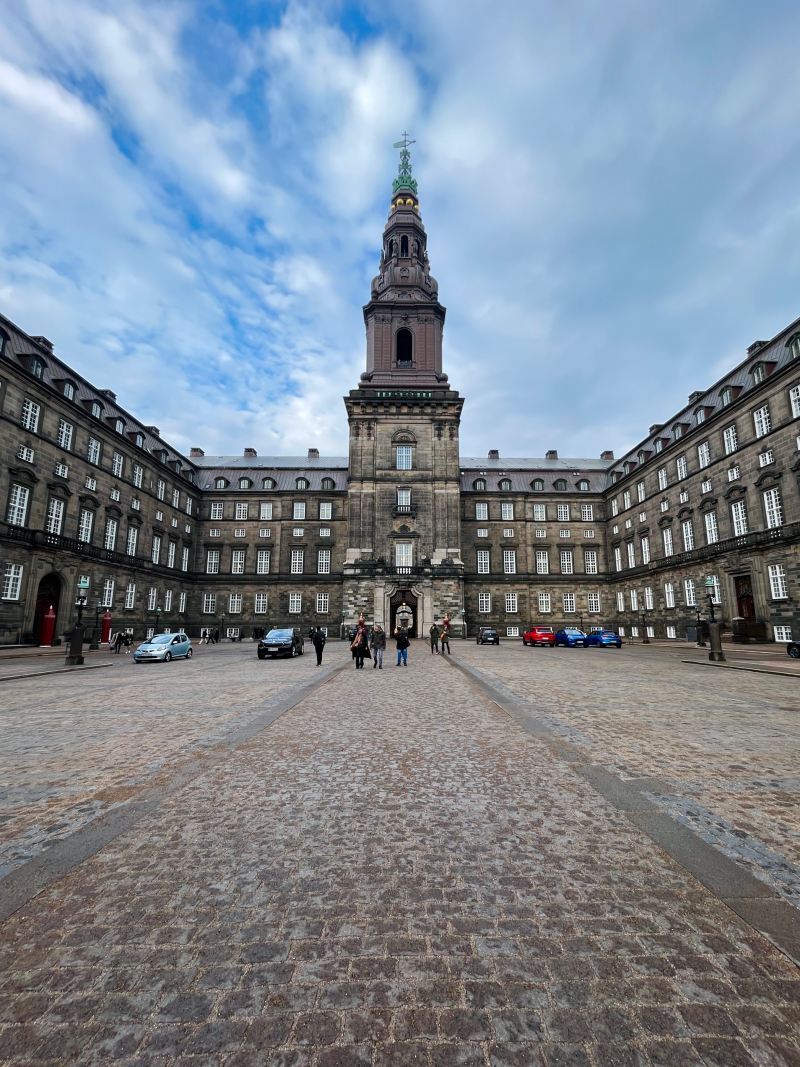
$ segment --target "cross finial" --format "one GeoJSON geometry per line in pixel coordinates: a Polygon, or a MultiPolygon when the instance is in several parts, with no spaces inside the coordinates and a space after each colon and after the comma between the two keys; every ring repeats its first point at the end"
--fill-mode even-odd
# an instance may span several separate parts
{"type": "Polygon", "coordinates": [[[401,148],[407,151],[410,144],[416,143],[415,140],[409,138],[407,131],[403,131],[402,140],[395,142],[393,147],[397,148],[401,148]]]}

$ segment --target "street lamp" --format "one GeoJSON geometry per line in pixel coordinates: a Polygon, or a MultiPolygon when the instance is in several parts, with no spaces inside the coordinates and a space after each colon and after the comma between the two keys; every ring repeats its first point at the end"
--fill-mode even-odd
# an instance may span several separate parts
{"type": "Polygon", "coordinates": [[[707,593],[707,597],[709,606],[710,618],[711,623],[715,623],[714,603],[715,583],[712,576],[707,576],[704,583],[707,593]]]}
{"type": "Polygon", "coordinates": [[[722,649],[721,636],[722,624],[716,620],[714,609],[716,583],[713,576],[706,576],[704,583],[708,599],[710,616],[709,625],[709,660],[716,662],[725,662],[726,658],[722,649]]]}
{"type": "Polygon", "coordinates": [[[82,665],[85,661],[82,653],[83,635],[82,614],[88,598],[84,595],[80,594],[76,597],[75,604],[77,611],[77,619],[70,634],[67,655],[65,661],[67,665],[82,665]]]}
{"type": "Polygon", "coordinates": [[[702,628],[701,611],[699,605],[696,606],[697,626],[697,638],[696,643],[697,647],[706,647],[705,641],[703,639],[702,628]]]}

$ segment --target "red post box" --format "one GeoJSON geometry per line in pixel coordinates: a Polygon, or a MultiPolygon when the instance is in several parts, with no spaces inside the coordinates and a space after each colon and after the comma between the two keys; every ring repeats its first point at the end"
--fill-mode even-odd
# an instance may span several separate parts
{"type": "Polygon", "coordinates": [[[107,643],[110,636],[112,624],[112,616],[109,610],[107,608],[102,617],[101,636],[100,643],[107,643]]]}
{"type": "Polygon", "coordinates": [[[56,618],[56,614],[52,605],[50,605],[47,611],[42,618],[40,633],[40,646],[52,646],[54,637],[56,618]]]}

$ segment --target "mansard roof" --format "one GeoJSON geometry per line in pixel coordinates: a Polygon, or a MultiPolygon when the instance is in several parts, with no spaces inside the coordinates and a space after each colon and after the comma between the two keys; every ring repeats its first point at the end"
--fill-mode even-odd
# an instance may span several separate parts
{"type": "Polygon", "coordinates": [[[310,471],[327,472],[331,470],[348,469],[348,457],[335,456],[331,457],[285,456],[217,456],[204,455],[192,458],[192,463],[205,470],[209,468],[219,468],[221,474],[227,469],[235,469],[240,476],[246,469],[254,471],[259,477],[263,477],[266,471],[273,469],[291,469],[300,474],[306,474],[310,471]]]}

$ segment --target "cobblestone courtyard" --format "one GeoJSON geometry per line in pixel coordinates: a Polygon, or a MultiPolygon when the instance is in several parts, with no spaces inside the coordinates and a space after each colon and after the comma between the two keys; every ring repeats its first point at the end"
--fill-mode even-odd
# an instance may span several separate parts
{"type": "Polygon", "coordinates": [[[797,679],[695,667],[657,650],[551,650],[455,643],[452,664],[417,642],[408,669],[353,671],[345,647],[330,643],[322,671],[311,657],[260,664],[249,645],[199,651],[193,662],[137,667],[122,661],[103,669],[0,683],[0,779],[3,795],[0,955],[0,1064],[316,1065],[800,1064],[800,1009],[797,772],[800,731],[797,679]]]}

